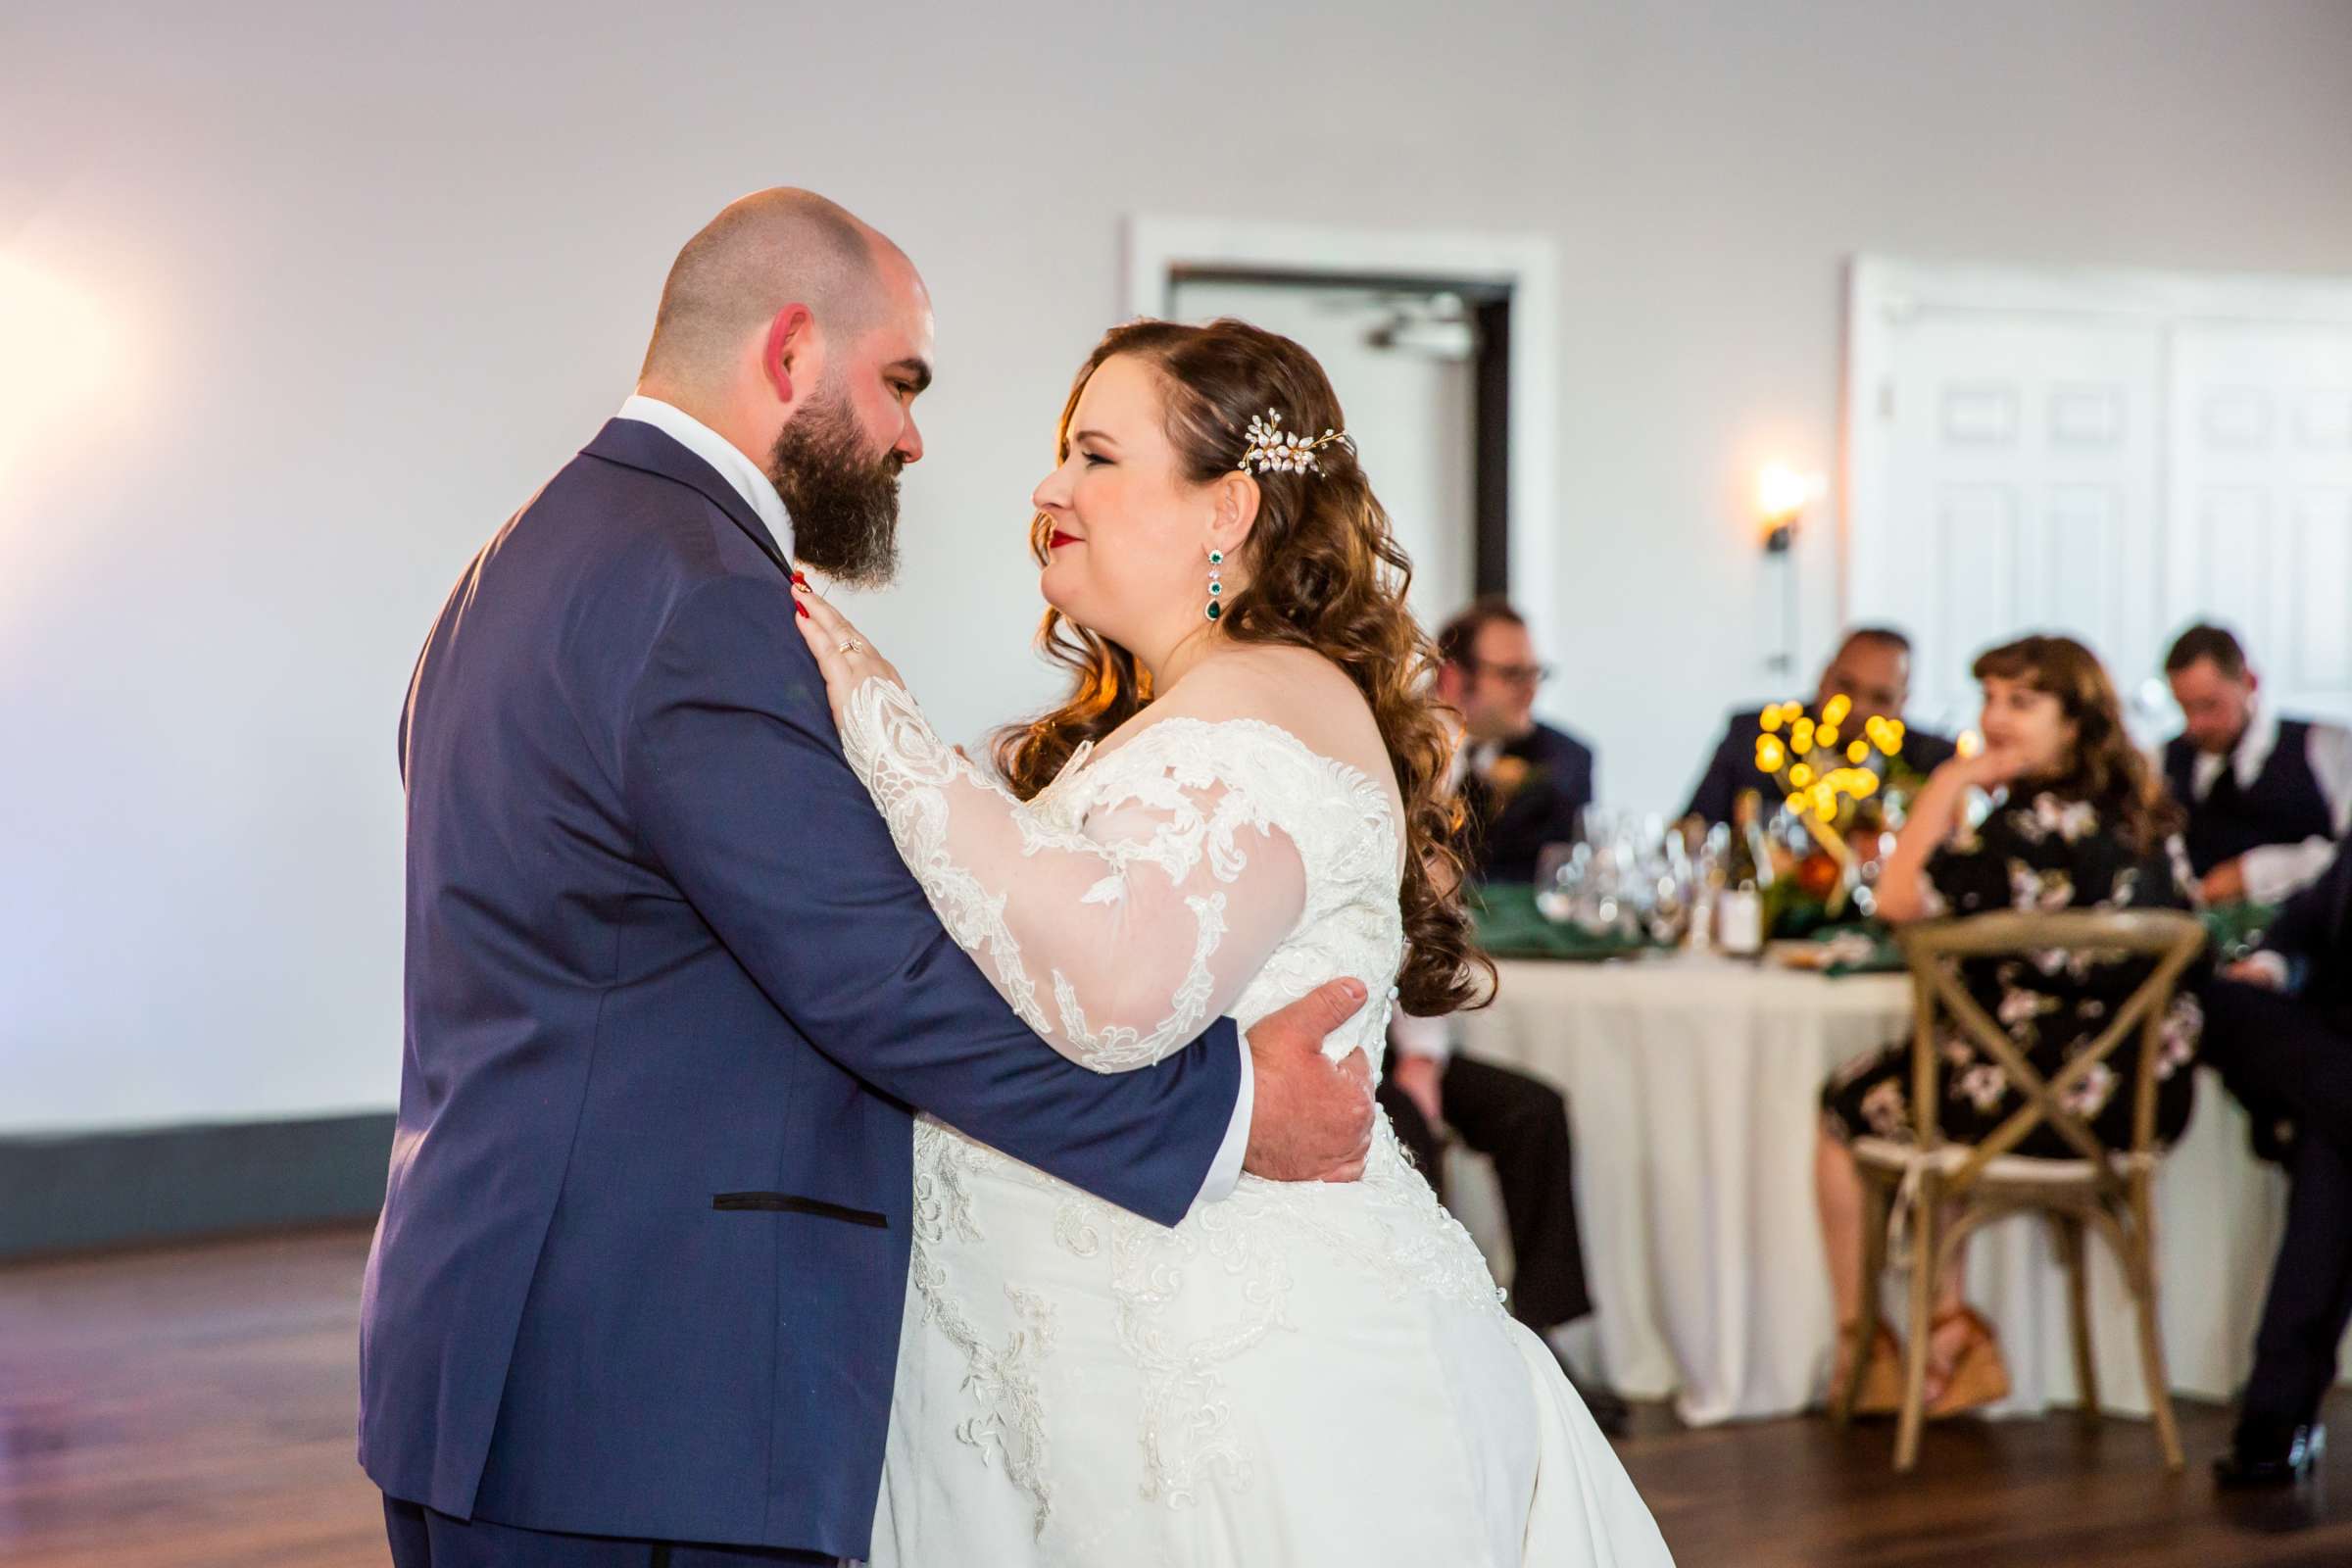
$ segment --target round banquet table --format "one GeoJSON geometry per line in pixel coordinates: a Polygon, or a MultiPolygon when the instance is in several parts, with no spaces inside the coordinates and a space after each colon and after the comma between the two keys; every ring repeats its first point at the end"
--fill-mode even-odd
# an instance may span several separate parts
{"type": "MultiPolygon", "coordinates": [[[[1836,1335],[1813,1196],[1812,1165],[1820,1085],[1839,1063],[1908,1033],[1912,998],[1907,975],[1871,973],[1840,978],[1716,956],[1675,954],[1600,962],[1503,960],[1495,1004],[1463,1017],[1463,1050],[1530,1071],[1567,1095],[1575,1138],[1577,1194],[1603,1379],[1628,1396],[1673,1399],[1690,1424],[1787,1415],[1820,1402],[1836,1335]]],[[[2246,1118],[2212,1072],[2200,1069],[2196,1116],[2158,1176],[2159,1266],[2169,1372],[2177,1393],[2225,1400],[2242,1380],[2283,1209],[2283,1178],[2248,1152],[2246,1118]]],[[[1968,1295],[1998,1328],[2014,1388],[1996,1414],[2031,1413],[2077,1398],[2062,1280],[2043,1223],[2022,1216],[1985,1228],[1969,1247],[1968,1295]]],[[[2093,1329],[2103,1404],[2143,1415],[2147,1404],[2129,1299],[2111,1252],[2094,1248],[2093,1329]]],[[[1886,1304],[1900,1326],[1899,1279],[1889,1278],[1886,1304]]]]}

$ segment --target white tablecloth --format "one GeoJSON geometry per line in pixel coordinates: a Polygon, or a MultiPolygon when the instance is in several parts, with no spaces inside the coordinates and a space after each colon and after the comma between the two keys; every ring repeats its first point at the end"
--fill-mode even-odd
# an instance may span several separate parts
{"type": "MultiPolygon", "coordinates": [[[[1909,980],[1896,974],[1832,978],[1732,960],[1679,956],[1602,964],[1507,960],[1495,1005],[1465,1017],[1464,1049],[1541,1076],[1569,1096],[1576,1146],[1578,1197],[1603,1377],[1621,1393],[1649,1399],[1673,1395],[1684,1421],[1695,1424],[1790,1414],[1820,1399],[1836,1336],[1811,1181],[1819,1088],[1837,1064],[1908,1032],[1909,980]]],[[[2201,1070],[2196,1117],[2159,1175],[2159,1264],[2169,1370],[2176,1391],[2223,1400],[2241,1383],[2283,1210],[2283,1179],[2247,1151],[2245,1117],[2212,1073],[2201,1070]]],[[[2013,1396],[1995,1413],[2028,1413],[2077,1398],[2062,1281],[2043,1223],[2018,1218],[1981,1231],[1969,1248],[1969,1297],[1998,1328],[2013,1379],[2013,1396]]],[[[2095,1246],[2094,1334],[2103,1405],[2144,1414],[2146,1403],[2131,1308],[2112,1255],[2095,1246]]],[[[1888,1308],[1900,1314],[1899,1281],[1889,1281],[1888,1308]]]]}

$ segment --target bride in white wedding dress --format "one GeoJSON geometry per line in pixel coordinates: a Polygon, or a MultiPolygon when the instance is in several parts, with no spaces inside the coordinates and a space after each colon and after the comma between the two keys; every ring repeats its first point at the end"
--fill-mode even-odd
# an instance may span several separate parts
{"type": "MultiPolygon", "coordinates": [[[[1038,490],[1037,543],[1056,652],[1080,676],[1067,706],[1007,738],[1000,786],[939,738],[890,666],[821,599],[803,597],[847,753],[946,926],[1043,1041],[1099,1072],[1144,1068],[1225,1013],[1244,1026],[1340,974],[1361,978],[1375,999],[1325,1046],[1379,1061],[1390,999],[1434,1014],[1476,1001],[1477,981],[1445,840],[1445,735],[1420,692],[1427,649],[1403,605],[1403,567],[1319,365],[1292,341],[1230,320],[1200,328],[1148,321],[1112,330],[1082,370],[1063,417],[1060,464],[1038,490]]],[[[913,1259],[872,1560],[877,1565],[1610,1565],[1669,1563],[1654,1522],[1546,1348],[1505,1312],[1482,1257],[1380,1122],[1361,1181],[1277,1185],[1250,1176],[1169,1230],[1118,1210],[927,1119],[917,1125],[913,1259]]]]}

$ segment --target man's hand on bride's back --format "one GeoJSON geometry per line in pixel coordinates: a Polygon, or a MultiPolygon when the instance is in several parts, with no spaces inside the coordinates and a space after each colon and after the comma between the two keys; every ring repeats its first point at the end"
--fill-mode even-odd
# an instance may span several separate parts
{"type": "Polygon", "coordinates": [[[1374,1107],[1369,1063],[1360,1048],[1336,1064],[1321,1053],[1324,1039],[1360,1009],[1368,993],[1360,982],[1342,978],[1262,1019],[1248,1033],[1254,1087],[1245,1169],[1263,1178],[1282,1181],[1352,1181],[1361,1176],[1370,1142],[1374,1107]]]}

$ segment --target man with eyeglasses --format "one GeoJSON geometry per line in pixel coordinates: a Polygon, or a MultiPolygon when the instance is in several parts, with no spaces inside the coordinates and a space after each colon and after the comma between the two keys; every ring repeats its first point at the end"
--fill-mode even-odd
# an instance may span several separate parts
{"type": "Polygon", "coordinates": [[[1594,755],[1587,743],[1534,718],[1534,698],[1551,670],[1539,662],[1527,623],[1505,601],[1494,596],[1479,600],[1446,623],[1436,639],[1442,662],[1435,681],[1438,701],[1459,715],[1463,734],[1455,763],[1468,816],[1472,868],[1478,880],[1531,882],[1544,846],[1576,840],[1582,815],[1593,798],[1594,755]]]}
{"type": "MultiPolygon", "coordinates": [[[[1888,627],[1864,625],[1848,632],[1822,673],[1809,712],[1817,717],[1833,697],[1843,695],[1850,705],[1849,729],[1856,733],[1874,716],[1900,721],[1909,694],[1911,645],[1904,633],[1888,627]]],[[[1755,764],[1755,748],[1763,712],[1751,710],[1736,714],[1702,773],[1684,815],[1710,824],[1732,820],[1740,792],[1767,787],[1755,764]]],[[[1900,751],[1903,767],[1924,777],[1954,755],[1957,747],[1945,738],[1906,727],[1900,751]]]]}

